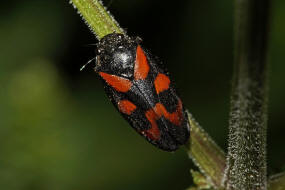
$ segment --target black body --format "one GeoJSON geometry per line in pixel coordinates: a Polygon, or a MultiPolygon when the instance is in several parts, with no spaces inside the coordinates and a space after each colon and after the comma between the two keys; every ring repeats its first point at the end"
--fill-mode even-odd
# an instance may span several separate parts
{"type": "Polygon", "coordinates": [[[142,80],[134,80],[134,73],[137,47],[141,42],[141,38],[131,38],[121,34],[112,33],[102,38],[98,44],[95,70],[97,73],[102,72],[121,77],[130,80],[132,83],[130,90],[126,92],[119,92],[110,85],[101,77],[104,83],[105,90],[108,96],[114,105],[122,115],[136,131],[147,139],[151,143],[161,149],[168,151],[174,151],[181,145],[185,144],[189,137],[190,132],[187,114],[183,106],[182,109],[182,115],[180,124],[178,126],[171,122],[170,120],[163,116],[156,120],[160,134],[160,139],[154,139],[147,136],[143,131],[147,130],[153,127],[150,122],[146,117],[146,112],[154,108],[157,103],[161,103],[170,114],[178,110],[177,106],[180,99],[177,95],[176,91],[171,80],[170,84],[168,89],[158,94],[154,86],[154,82],[159,72],[169,77],[169,75],[158,60],[142,47],[150,67],[147,77],[142,80]],[[122,100],[128,100],[138,107],[129,115],[122,113],[118,107],[118,102],[122,100]]]}

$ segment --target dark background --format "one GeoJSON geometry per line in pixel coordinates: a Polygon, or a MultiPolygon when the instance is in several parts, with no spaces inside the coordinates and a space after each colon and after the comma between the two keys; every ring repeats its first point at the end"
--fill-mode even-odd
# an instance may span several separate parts
{"type": "MultiPolygon", "coordinates": [[[[126,190],[161,189],[186,189],[192,182],[189,170],[194,167],[183,148],[174,153],[164,152],[155,148],[134,132],[115,110],[105,95],[101,84],[93,70],[94,65],[90,65],[80,73],[79,68],[96,55],[94,51],[97,40],[68,1],[41,1],[35,0],[23,1],[18,0],[1,2],[0,13],[0,190],[105,190],[122,189],[126,190]]],[[[226,150],[229,102],[233,56],[233,2],[226,0],[215,1],[209,0],[200,1],[196,0],[179,1],[115,0],[104,2],[122,27],[127,30],[129,35],[139,35],[144,41],[144,45],[163,60],[174,78],[185,105],[210,135],[226,150]]],[[[284,131],[284,102],[285,92],[284,87],[285,51],[285,0],[275,0],[272,9],[272,28],[270,36],[270,74],[268,148],[268,173],[271,174],[285,170],[284,131]]]]}

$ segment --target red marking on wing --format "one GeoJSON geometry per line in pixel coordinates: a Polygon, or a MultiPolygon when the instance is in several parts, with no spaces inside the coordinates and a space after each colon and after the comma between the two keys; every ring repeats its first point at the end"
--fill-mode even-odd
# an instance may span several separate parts
{"type": "Polygon", "coordinates": [[[151,128],[145,131],[143,131],[143,134],[146,134],[150,139],[154,140],[158,140],[160,136],[160,132],[156,121],[162,117],[163,116],[172,123],[177,126],[181,125],[181,123],[183,120],[183,109],[181,100],[179,98],[178,104],[176,109],[173,113],[169,113],[166,109],[163,104],[159,103],[156,104],[155,107],[147,111],[145,114],[146,117],[151,124],[151,128]]]}
{"type": "Polygon", "coordinates": [[[169,77],[164,74],[160,73],[159,73],[155,79],[154,84],[157,94],[158,94],[163,91],[168,89],[169,87],[170,81],[169,77]]]}
{"type": "Polygon", "coordinates": [[[118,102],[118,107],[121,112],[127,114],[127,115],[131,115],[132,112],[136,109],[136,105],[135,105],[131,102],[127,100],[122,100],[118,102]]]}
{"type": "Polygon", "coordinates": [[[140,45],[137,46],[136,55],[136,60],[134,70],[134,76],[135,80],[137,80],[142,79],[142,80],[146,78],[148,74],[150,68],[148,63],[147,60],[146,56],[144,52],[140,46],[140,45]]]}
{"type": "Polygon", "coordinates": [[[151,110],[148,110],[145,114],[146,117],[151,124],[151,128],[147,130],[143,131],[143,134],[146,134],[146,136],[153,140],[158,140],[160,136],[160,132],[158,126],[156,122],[157,119],[159,119],[158,116],[153,109],[149,109],[151,110]]]}
{"type": "Polygon", "coordinates": [[[115,75],[111,75],[103,72],[99,72],[99,75],[111,86],[115,89],[120,92],[125,92],[129,91],[129,88],[130,90],[132,84],[130,80],[120,77],[119,77],[115,75]]]}

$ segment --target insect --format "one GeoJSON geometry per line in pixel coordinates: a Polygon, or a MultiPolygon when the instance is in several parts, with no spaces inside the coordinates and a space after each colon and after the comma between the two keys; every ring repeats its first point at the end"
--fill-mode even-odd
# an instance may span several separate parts
{"type": "Polygon", "coordinates": [[[168,74],[156,57],[155,57],[148,51],[141,46],[141,39],[138,37],[132,38],[122,34],[113,33],[107,35],[101,39],[97,46],[97,50],[95,71],[103,81],[105,90],[112,103],[122,115],[137,132],[148,140],[149,142],[157,147],[166,151],[174,151],[181,145],[185,144],[189,137],[189,126],[187,118],[187,114],[184,108],[181,100],[177,95],[176,91],[170,79],[168,74]]]}

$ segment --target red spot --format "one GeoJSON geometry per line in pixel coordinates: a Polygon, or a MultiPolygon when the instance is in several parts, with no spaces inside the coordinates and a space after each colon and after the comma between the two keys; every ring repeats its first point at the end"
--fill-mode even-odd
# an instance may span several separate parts
{"type": "Polygon", "coordinates": [[[159,119],[158,115],[157,115],[153,109],[149,109],[151,110],[148,110],[145,114],[146,117],[151,124],[151,128],[147,130],[143,131],[143,134],[146,134],[146,136],[153,140],[158,140],[160,136],[160,132],[156,122],[157,119],[159,119]]]}
{"type": "Polygon", "coordinates": [[[142,80],[146,78],[148,74],[150,67],[149,69],[149,64],[148,64],[146,56],[144,52],[140,46],[138,45],[136,52],[136,60],[134,70],[134,76],[135,80],[139,80],[140,79],[142,80]]]}
{"type": "Polygon", "coordinates": [[[120,77],[119,77],[115,75],[111,75],[103,72],[99,72],[99,75],[111,86],[115,89],[120,92],[125,92],[129,91],[130,87],[131,89],[131,84],[132,84],[130,80],[120,77]]]}
{"type": "Polygon", "coordinates": [[[121,112],[127,114],[127,115],[131,115],[132,112],[136,109],[136,105],[135,105],[131,102],[127,100],[122,100],[118,102],[118,107],[121,112]]]}
{"type": "Polygon", "coordinates": [[[178,126],[182,124],[181,123],[183,120],[183,108],[181,100],[179,99],[177,107],[175,112],[171,113],[169,113],[165,110],[167,114],[165,115],[167,115],[167,119],[172,123],[178,126]]]}
{"type": "Polygon", "coordinates": [[[159,73],[156,78],[154,82],[154,84],[157,94],[158,94],[163,91],[168,89],[169,88],[170,80],[165,74],[159,73]]]}
{"type": "Polygon", "coordinates": [[[143,134],[146,134],[150,139],[154,140],[158,140],[160,136],[160,132],[156,121],[162,117],[163,116],[172,123],[177,126],[180,126],[182,121],[183,121],[183,109],[181,100],[179,98],[178,103],[176,110],[172,113],[169,113],[166,109],[163,104],[159,103],[156,104],[155,107],[147,111],[145,114],[146,117],[151,124],[151,128],[145,131],[143,131],[143,134]]]}

